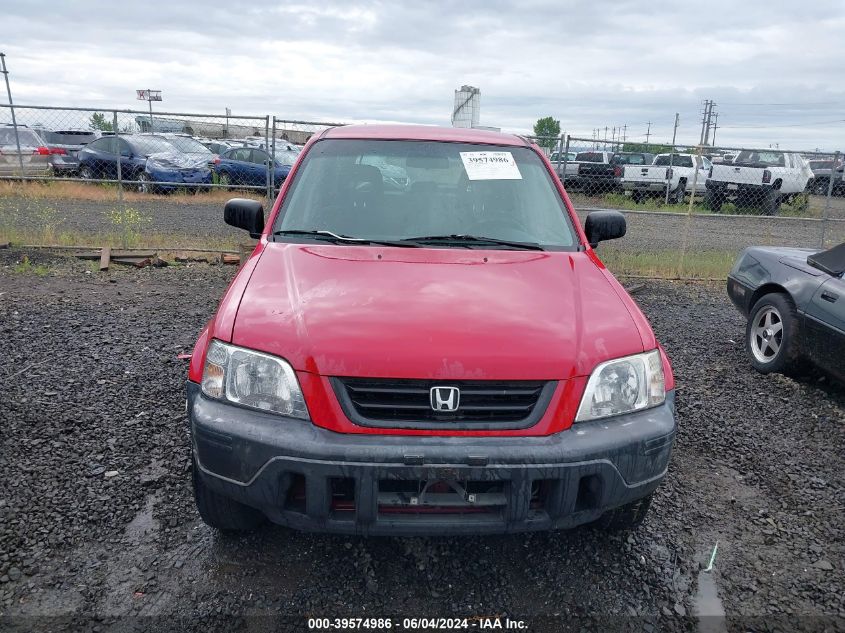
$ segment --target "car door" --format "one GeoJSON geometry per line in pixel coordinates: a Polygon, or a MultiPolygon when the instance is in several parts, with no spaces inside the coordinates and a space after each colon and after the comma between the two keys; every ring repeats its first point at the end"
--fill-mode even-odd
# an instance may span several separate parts
{"type": "MultiPolygon", "coordinates": [[[[712,165],[711,161],[708,158],[696,156],[695,159],[695,163],[697,168],[696,193],[703,193],[706,189],[706,182],[709,176],[709,171],[712,165]]],[[[690,181],[687,188],[692,189],[692,184],[690,181]]]]}
{"type": "Polygon", "coordinates": [[[841,276],[831,277],[817,288],[805,312],[806,334],[813,361],[841,378],[845,381],[845,281],[841,276]]]}
{"type": "Polygon", "coordinates": [[[251,148],[243,147],[231,151],[227,156],[226,171],[229,171],[232,183],[238,185],[245,185],[249,184],[249,177],[251,148]]]}
{"type": "Polygon", "coordinates": [[[257,186],[266,186],[267,182],[267,178],[270,162],[269,154],[263,150],[259,149],[252,149],[251,153],[249,170],[250,184],[257,186]]]}
{"type": "Polygon", "coordinates": [[[116,170],[116,157],[115,153],[116,139],[112,136],[107,136],[99,139],[89,145],[87,149],[91,153],[84,157],[84,165],[89,166],[94,179],[115,179],[117,175],[116,170]]]}

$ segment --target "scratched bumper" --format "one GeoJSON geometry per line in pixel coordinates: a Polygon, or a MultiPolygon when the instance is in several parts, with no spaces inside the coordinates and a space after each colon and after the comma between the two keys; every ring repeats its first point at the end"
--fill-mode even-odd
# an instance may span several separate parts
{"type": "Polygon", "coordinates": [[[673,391],[664,405],[639,413],[576,425],[569,430],[547,437],[456,437],[357,435],[338,434],[304,422],[241,408],[205,398],[196,384],[188,382],[188,407],[193,445],[201,479],[210,489],[260,510],[276,523],[303,530],[345,533],[403,535],[512,532],[566,528],[595,520],[604,512],[650,494],[665,476],[676,431],[673,391]]]}

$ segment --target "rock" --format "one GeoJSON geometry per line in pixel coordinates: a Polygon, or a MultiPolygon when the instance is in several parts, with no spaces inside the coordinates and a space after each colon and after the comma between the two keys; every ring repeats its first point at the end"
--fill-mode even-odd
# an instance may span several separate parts
{"type": "Polygon", "coordinates": [[[819,569],[826,571],[832,571],[834,568],[832,564],[828,561],[824,559],[820,559],[813,564],[813,566],[819,569]]]}
{"type": "Polygon", "coordinates": [[[675,603],[674,607],[674,611],[677,615],[681,617],[685,617],[686,615],[686,610],[684,606],[680,603],[675,603]]]}
{"type": "Polygon", "coordinates": [[[104,477],[108,479],[108,478],[112,478],[117,476],[120,472],[116,470],[111,470],[113,471],[107,471],[104,473],[104,477]]]}
{"type": "Polygon", "coordinates": [[[8,570],[7,574],[10,580],[13,581],[20,579],[22,572],[16,567],[12,567],[8,570]]]}

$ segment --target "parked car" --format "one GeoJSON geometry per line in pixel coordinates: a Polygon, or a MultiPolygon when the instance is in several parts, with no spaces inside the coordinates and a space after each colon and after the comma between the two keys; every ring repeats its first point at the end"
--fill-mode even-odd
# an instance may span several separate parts
{"type": "Polygon", "coordinates": [[[588,195],[595,195],[622,191],[622,179],[624,167],[628,165],[649,165],[653,160],[654,154],[635,152],[621,152],[617,153],[589,151],[576,154],[577,172],[574,176],[566,175],[566,188],[574,190],[581,190],[588,195]]]}
{"type": "Polygon", "coordinates": [[[845,182],[843,179],[843,165],[841,160],[835,163],[833,159],[827,160],[808,160],[813,176],[808,186],[810,191],[817,195],[827,195],[829,188],[833,195],[842,195],[845,191],[845,182]],[[830,187],[831,176],[833,176],[833,185],[832,190],[830,187]]]}
{"type": "Polygon", "coordinates": [[[120,155],[121,179],[133,184],[141,192],[156,192],[169,191],[181,188],[200,188],[212,183],[211,171],[208,165],[209,151],[197,143],[206,153],[202,153],[189,142],[194,139],[178,140],[184,147],[195,149],[196,153],[181,152],[170,140],[161,134],[139,134],[134,135],[105,136],[90,143],[78,153],[80,177],[86,180],[116,179],[118,154],[120,155]]]}
{"type": "Polygon", "coordinates": [[[567,179],[577,175],[578,171],[578,164],[576,160],[577,152],[560,152],[556,151],[551,153],[549,160],[555,173],[560,177],[565,173],[567,179]]]}
{"type": "Polygon", "coordinates": [[[214,154],[219,155],[235,147],[242,146],[242,144],[237,144],[231,141],[219,139],[219,140],[206,139],[199,141],[214,154]]]}
{"type": "Polygon", "coordinates": [[[0,125],[0,177],[22,177],[27,178],[48,177],[52,175],[51,154],[44,141],[35,131],[25,126],[17,125],[17,139],[16,141],[15,127],[11,125],[0,125]],[[18,142],[20,146],[20,152],[18,152],[18,142]]]}
{"type": "Polygon", "coordinates": [[[676,203],[682,202],[686,193],[691,193],[695,187],[695,193],[704,192],[711,164],[707,158],[691,154],[661,154],[656,156],[652,165],[625,165],[621,182],[623,189],[631,192],[633,201],[638,203],[648,196],[665,195],[668,187],[670,201],[676,203]]]}
{"type": "Polygon", "coordinates": [[[269,153],[261,149],[245,146],[228,150],[215,159],[213,167],[219,184],[227,186],[266,186],[269,164],[273,165],[274,182],[276,188],[281,186],[291,169],[291,165],[287,163],[288,157],[280,153],[272,162],[269,153]]]}
{"type": "Polygon", "coordinates": [[[727,292],[733,303],[747,319],[745,344],[748,357],[754,368],[763,373],[776,372],[791,373],[808,360],[845,382],[845,242],[828,250],[820,252],[808,249],[765,247],[749,247],[740,255],[728,277],[727,292]]]}
{"type": "Polygon", "coordinates": [[[628,529],[643,521],[653,493],[666,474],[676,430],[672,368],[641,311],[595,254],[598,243],[625,234],[625,217],[615,210],[590,213],[583,228],[539,149],[520,137],[481,130],[419,126],[368,125],[331,128],[310,141],[294,168],[295,177],[265,224],[262,204],[239,198],[226,203],[224,220],[260,239],[193,348],[187,384],[195,497],[201,518],[219,530],[250,530],[267,519],[298,529],[364,534],[492,533],[563,528],[596,521],[607,528],[628,529]],[[414,172],[414,182],[403,191],[386,191],[378,168],[362,160],[369,155],[414,172]]]}
{"type": "Polygon", "coordinates": [[[97,133],[91,130],[71,129],[57,129],[35,128],[50,153],[50,161],[53,172],[56,176],[75,176],[78,172],[78,161],[77,154],[83,147],[97,138],[97,133]]]}
{"type": "Polygon", "coordinates": [[[735,202],[738,207],[759,208],[764,215],[777,215],[781,202],[787,201],[803,193],[812,177],[812,172],[808,163],[803,157],[796,153],[773,150],[744,150],[739,152],[731,164],[713,165],[706,184],[705,206],[714,211],[719,211],[723,203],[727,201],[735,202]]]}

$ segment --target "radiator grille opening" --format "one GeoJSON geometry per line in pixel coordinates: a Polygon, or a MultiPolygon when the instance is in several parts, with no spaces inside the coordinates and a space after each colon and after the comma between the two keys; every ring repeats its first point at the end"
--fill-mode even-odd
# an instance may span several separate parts
{"type": "Polygon", "coordinates": [[[512,425],[516,428],[535,423],[543,414],[555,385],[546,381],[442,381],[407,379],[363,378],[334,378],[333,385],[342,405],[353,422],[379,426],[412,426],[416,423],[453,428],[471,428],[489,425],[512,425]],[[456,407],[453,411],[434,409],[438,398],[431,391],[438,388],[455,389],[455,393],[444,392],[449,398],[449,408],[456,407]]]}

